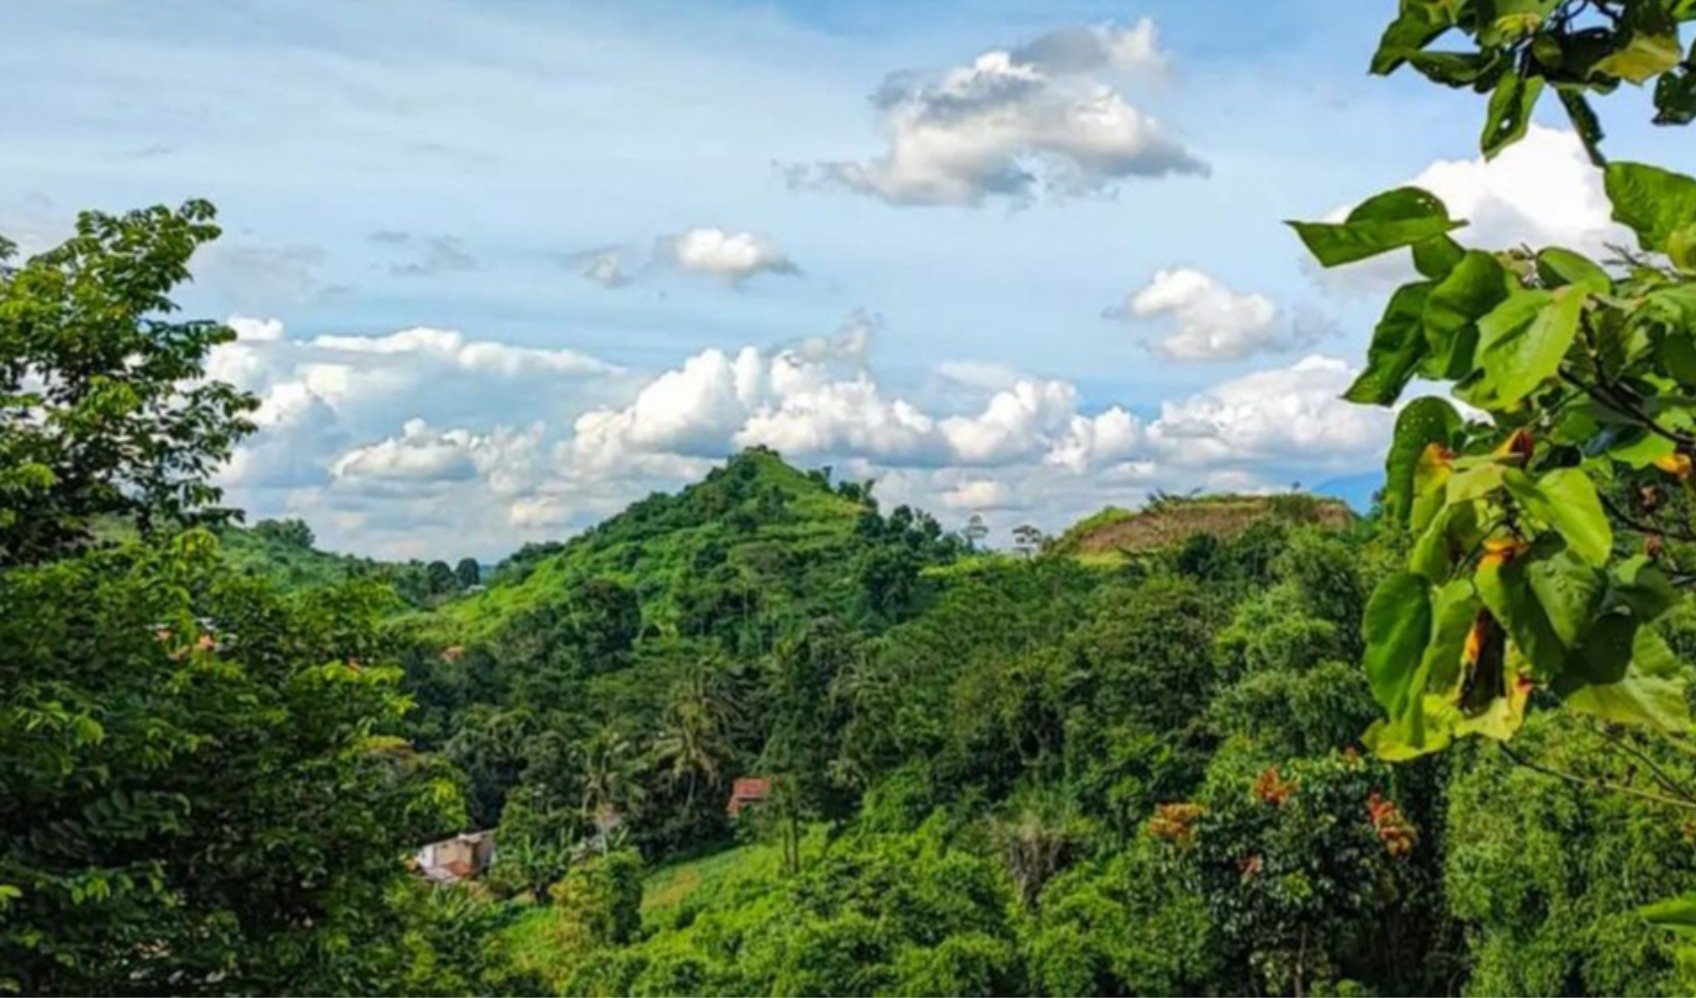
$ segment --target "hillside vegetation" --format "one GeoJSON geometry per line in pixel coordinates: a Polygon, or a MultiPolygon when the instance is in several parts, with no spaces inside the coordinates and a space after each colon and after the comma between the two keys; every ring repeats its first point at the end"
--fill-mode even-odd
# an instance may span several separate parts
{"type": "Polygon", "coordinates": [[[1227,494],[1184,497],[1157,494],[1136,511],[1110,506],[1072,526],[1057,539],[1054,549],[1092,563],[1117,562],[1129,557],[1178,546],[1200,534],[1218,541],[1233,539],[1260,523],[1278,523],[1294,525],[1312,524],[1334,530],[1346,529],[1359,519],[1343,502],[1299,493],[1264,496],[1227,494]]]}

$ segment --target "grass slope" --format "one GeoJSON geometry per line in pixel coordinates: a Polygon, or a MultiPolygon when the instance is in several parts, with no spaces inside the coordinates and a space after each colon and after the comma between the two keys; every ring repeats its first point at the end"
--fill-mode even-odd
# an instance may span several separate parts
{"type": "Polygon", "coordinates": [[[1071,526],[1056,543],[1056,552],[1073,555],[1087,564],[1116,564],[1130,555],[1174,547],[1195,534],[1211,534],[1225,541],[1237,536],[1255,524],[1268,520],[1299,524],[1317,524],[1340,531],[1355,523],[1353,512],[1341,501],[1299,493],[1264,496],[1226,494],[1191,497],[1158,496],[1138,511],[1109,507],[1071,526]]]}

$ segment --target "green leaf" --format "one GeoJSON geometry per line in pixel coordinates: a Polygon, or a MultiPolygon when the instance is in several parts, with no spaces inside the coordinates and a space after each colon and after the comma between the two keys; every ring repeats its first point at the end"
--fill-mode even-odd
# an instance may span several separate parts
{"type": "Polygon", "coordinates": [[[1479,322],[1480,342],[1476,359],[1486,375],[1471,397],[1484,404],[1511,406],[1556,373],[1577,332],[1586,296],[1576,287],[1566,287],[1552,291],[1527,291],[1515,293],[1479,322]]]}
{"type": "Polygon", "coordinates": [[[1532,590],[1562,645],[1570,649],[1592,628],[1598,611],[1609,597],[1609,578],[1569,549],[1529,561],[1527,574],[1532,590]]]}
{"type": "Polygon", "coordinates": [[[1479,0],[1479,11],[1482,22],[1478,32],[1479,41],[1488,46],[1509,44],[1537,30],[1558,5],[1558,0],[1479,0]]]}
{"type": "Polygon", "coordinates": [[[1687,273],[1696,273],[1696,223],[1674,231],[1668,237],[1666,252],[1671,263],[1678,269],[1687,273]]]}
{"type": "Polygon", "coordinates": [[[1481,561],[1474,578],[1477,590],[1484,603],[1502,624],[1511,640],[1539,678],[1547,679],[1560,674],[1566,657],[1566,650],[1548,614],[1532,587],[1529,575],[1529,558],[1524,556],[1506,559],[1486,555],[1481,561]]]}
{"type": "Polygon", "coordinates": [[[1639,912],[1649,923],[1682,935],[1696,935],[1696,891],[1676,897],[1662,900],[1639,908],[1639,912]]]}
{"type": "Polygon", "coordinates": [[[1453,24],[1453,14],[1447,4],[1425,0],[1403,0],[1398,16],[1386,29],[1372,58],[1370,70],[1374,75],[1384,75],[1392,72],[1405,62],[1409,54],[1421,50],[1453,24]]]}
{"type": "Polygon", "coordinates": [[[1537,256],[1537,272],[1546,287],[1576,286],[1592,294],[1606,294],[1612,289],[1612,279],[1602,267],[1581,254],[1557,247],[1543,249],[1537,256]]]}
{"type": "Polygon", "coordinates": [[[1557,87],[1557,94],[1576,133],[1580,138],[1593,165],[1605,168],[1607,161],[1599,146],[1605,137],[1605,132],[1596,113],[1583,93],[1567,87],[1557,87]]]}
{"type": "Polygon", "coordinates": [[[1409,555],[1408,564],[1410,569],[1435,583],[1441,583],[1448,578],[1455,565],[1469,552],[1473,551],[1483,539],[1478,520],[1477,504],[1473,502],[1451,502],[1442,509],[1415,543],[1409,555]]]}
{"type": "Polygon", "coordinates": [[[1507,73],[1498,81],[1488,104],[1486,120],[1480,141],[1481,148],[1487,160],[1493,158],[1503,149],[1522,138],[1526,132],[1532,113],[1546,81],[1540,76],[1523,76],[1517,73],[1507,73]]]}
{"type": "Polygon", "coordinates": [[[1395,705],[1387,708],[1388,717],[1372,725],[1362,740],[1380,757],[1393,761],[1407,760],[1443,748],[1448,742],[1457,712],[1450,701],[1462,671],[1462,657],[1467,637],[1480,606],[1469,581],[1461,578],[1439,589],[1432,601],[1432,627],[1429,641],[1415,671],[1395,705]]]}
{"type": "Polygon", "coordinates": [[[1493,254],[1475,250],[1466,252],[1441,281],[1430,292],[1422,315],[1424,335],[1428,346],[1427,374],[1434,378],[1454,380],[1461,378],[1472,369],[1478,334],[1476,323],[1519,288],[1519,284],[1493,254]]]}
{"type": "MultiPolygon", "coordinates": [[[[1689,679],[1687,667],[1675,657],[1664,641],[1651,628],[1638,626],[1632,629],[1629,666],[1617,682],[1583,685],[1571,690],[1560,690],[1568,708],[1616,722],[1646,726],[1665,732],[1682,733],[1692,729],[1686,696],[1689,679]]],[[[1608,655],[1619,655],[1616,633],[1606,651],[1608,655]]]]}
{"type": "Polygon", "coordinates": [[[1589,474],[1577,468],[1562,468],[1548,473],[1535,481],[1515,468],[1505,477],[1509,490],[1533,515],[1557,531],[1570,549],[1592,565],[1600,567],[1607,563],[1613,544],[1612,529],[1589,474]]]}
{"type": "Polygon", "coordinates": [[[1422,314],[1431,284],[1423,282],[1401,286],[1394,294],[1373,333],[1366,368],[1344,394],[1344,399],[1363,404],[1389,405],[1397,399],[1426,354],[1427,345],[1422,326],[1422,314]]]}
{"type": "Polygon", "coordinates": [[[1408,690],[1430,636],[1432,620],[1429,583],[1419,575],[1405,572],[1389,576],[1376,587],[1367,605],[1362,626],[1366,644],[1364,663],[1368,680],[1375,699],[1389,712],[1399,712],[1408,695],[1408,690]]]}
{"type": "Polygon", "coordinates": [[[1645,620],[1653,620],[1676,604],[1680,594],[1660,566],[1645,556],[1637,555],[1626,559],[1614,567],[1611,574],[1610,592],[1636,615],[1645,620]]]}
{"type": "MultiPolygon", "coordinates": [[[[1599,71],[1628,81],[1634,84],[1640,84],[1675,67],[1679,62],[1682,55],[1676,30],[1669,25],[1660,31],[1633,31],[1628,35],[1624,45],[1611,55],[1599,61],[1595,68],[1599,71]]],[[[1647,3],[1638,7],[1649,7],[1647,3]]]]}
{"type": "Polygon", "coordinates": [[[1653,123],[1664,126],[1681,126],[1696,121],[1696,60],[1676,70],[1663,74],[1657,82],[1654,94],[1654,102],[1657,112],[1653,123]]]}
{"type": "Polygon", "coordinates": [[[1613,218],[1636,232],[1641,249],[1665,252],[1672,234],[1696,223],[1696,179],[1644,164],[1630,163],[1613,163],[1608,166],[1605,175],[1605,187],[1613,208],[1613,218]]]}
{"type": "Polygon", "coordinates": [[[1421,275],[1434,280],[1439,280],[1449,274],[1465,255],[1465,249],[1448,235],[1442,234],[1413,244],[1412,249],[1415,268],[1421,275]]]}
{"type": "Polygon", "coordinates": [[[1404,52],[1406,62],[1432,82],[1455,88],[1466,86],[1486,87],[1509,65],[1499,53],[1425,52],[1404,52]]]}
{"type": "Polygon", "coordinates": [[[1451,404],[1441,398],[1423,397],[1410,402],[1398,415],[1386,462],[1386,477],[1383,500],[1387,512],[1397,522],[1406,524],[1411,511],[1415,471],[1421,455],[1429,444],[1448,445],[1462,424],[1462,419],[1451,404]]]}
{"type": "Polygon", "coordinates": [[[1433,237],[1460,227],[1465,223],[1450,219],[1445,206],[1433,195],[1419,188],[1404,187],[1375,196],[1353,209],[1343,223],[1289,222],[1312,254],[1326,268],[1365,259],[1433,237]]]}

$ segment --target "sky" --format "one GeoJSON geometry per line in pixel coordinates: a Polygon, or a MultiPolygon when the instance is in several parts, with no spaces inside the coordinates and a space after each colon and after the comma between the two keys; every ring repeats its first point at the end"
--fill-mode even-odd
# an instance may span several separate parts
{"type": "MultiPolygon", "coordinates": [[[[1393,0],[998,2],[391,0],[335,3],[19,0],[0,7],[0,233],[37,252],[66,235],[77,212],[211,199],[225,234],[201,252],[179,300],[186,315],[229,321],[240,337],[211,356],[208,371],[259,396],[258,424],[218,480],[249,517],[302,516],[326,547],[385,557],[500,558],[527,541],[565,538],[654,490],[675,490],[743,446],[771,445],[796,464],[875,483],[881,502],[919,504],[951,528],[981,514],[1000,538],[1021,522],[1052,531],[1107,504],[1134,506],[1154,491],[1274,490],[1354,479],[1375,471],[1395,414],[1341,402],[1401,261],[1321,274],[1281,221],[1327,217],[1385,188],[1417,181],[1470,221],[1463,243],[1598,248],[1616,238],[1599,181],[1550,101],[1526,141],[1486,165],[1476,154],[1482,99],[1363,69],[1393,0]]],[[[1696,169],[1689,138],[1651,128],[1641,94],[1606,102],[1610,155],[1696,169]]]]}

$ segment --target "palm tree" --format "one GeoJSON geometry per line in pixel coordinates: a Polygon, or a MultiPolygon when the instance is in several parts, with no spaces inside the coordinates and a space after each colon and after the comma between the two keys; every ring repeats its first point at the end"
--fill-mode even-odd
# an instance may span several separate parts
{"type": "Polygon", "coordinates": [[[645,793],[638,780],[639,760],[632,744],[612,726],[603,726],[578,745],[576,750],[582,781],[580,812],[589,821],[605,822],[607,816],[638,808],[645,793]]]}
{"type": "Polygon", "coordinates": [[[695,668],[674,683],[668,694],[664,725],[653,747],[653,757],[664,779],[674,787],[680,785],[685,788],[685,810],[692,808],[698,789],[704,784],[710,787],[721,779],[724,763],[732,753],[731,734],[739,715],[737,706],[711,672],[703,668],[695,668]]]}

